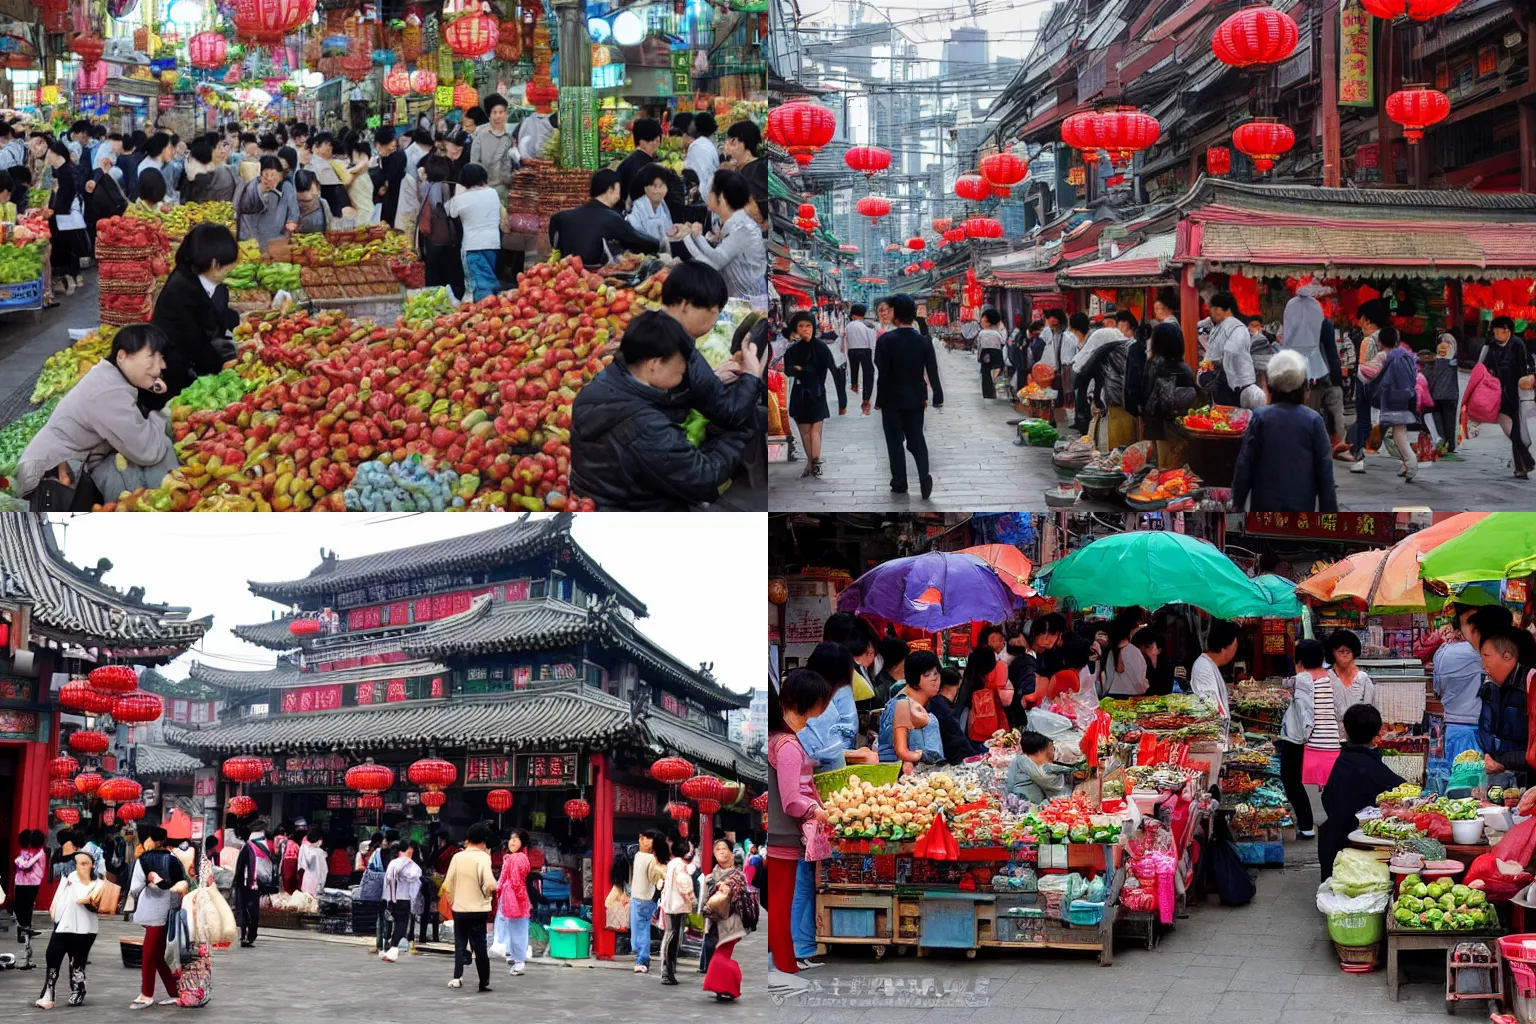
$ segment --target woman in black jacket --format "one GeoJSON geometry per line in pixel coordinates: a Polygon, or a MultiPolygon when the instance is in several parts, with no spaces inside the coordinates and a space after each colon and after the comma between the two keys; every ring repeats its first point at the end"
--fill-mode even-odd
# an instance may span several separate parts
{"type": "Polygon", "coordinates": [[[163,394],[141,393],[141,402],[149,409],[161,408],[200,375],[216,374],[233,355],[232,346],[217,341],[239,323],[239,316],[228,308],[228,292],[222,282],[238,260],[238,246],[226,226],[206,222],[193,227],[176,250],[175,267],[155,304],[152,320],[173,342],[165,354],[166,366],[162,376],[167,388],[163,394]]]}
{"type": "Polygon", "coordinates": [[[815,337],[814,316],[802,310],[792,315],[785,330],[785,337],[790,343],[784,354],[783,363],[786,375],[794,380],[788,407],[789,415],[797,424],[804,447],[807,463],[801,477],[822,476],[821,451],[822,425],[830,414],[826,391],[826,377],[836,369],[828,346],[815,337]]]}
{"type": "Polygon", "coordinates": [[[88,253],[89,247],[84,210],[83,178],[79,168],[71,159],[69,151],[62,141],[54,140],[48,144],[46,159],[53,173],[54,187],[49,204],[52,217],[51,263],[55,282],[62,285],[65,294],[72,294],[79,285],[80,258],[88,253]]]}
{"type": "Polygon", "coordinates": [[[1176,323],[1158,323],[1152,332],[1151,357],[1143,374],[1140,401],[1144,439],[1156,441],[1158,466],[1163,469],[1175,468],[1182,464],[1181,445],[1169,440],[1168,424],[1176,415],[1198,404],[1199,396],[1193,371],[1184,360],[1184,341],[1182,331],[1176,323]]]}

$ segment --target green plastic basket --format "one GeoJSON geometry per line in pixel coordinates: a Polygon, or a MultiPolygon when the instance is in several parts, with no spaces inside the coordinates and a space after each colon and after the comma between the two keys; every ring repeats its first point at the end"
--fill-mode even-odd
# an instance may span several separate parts
{"type": "Polygon", "coordinates": [[[1328,915],[1328,929],[1332,940],[1341,946],[1356,947],[1373,945],[1383,938],[1385,927],[1385,913],[1367,914],[1344,913],[1328,915]]]}
{"type": "Polygon", "coordinates": [[[850,777],[857,775],[861,781],[870,783],[877,786],[896,782],[900,779],[901,764],[898,762],[873,765],[856,765],[829,772],[819,773],[814,776],[814,783],[820,797],[824,800],[833,793],[845,788],[850,777]]]}

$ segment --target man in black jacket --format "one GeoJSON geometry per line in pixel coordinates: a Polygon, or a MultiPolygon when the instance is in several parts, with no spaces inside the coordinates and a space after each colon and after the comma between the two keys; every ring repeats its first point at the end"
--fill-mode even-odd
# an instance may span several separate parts
{"type": "Polygon", "coordinates": [[[240,946],[249,948],[256,941],[260,914],[259,901],[261,895],[276,891],[280,863],[274,847],[265,834],[265,822],[259,819],[253,826],[249,837],[239,852],[234,872],[235,915],[240,928],[240,946]],[[260,881],[264,873],[269,878],[267,884],[260,881]]]}
{"type": "Polygon", "coordinates": [[[1322,802],[1327,818],[1319,829],[1318,844],[1322,881],[1331,877],[1335,856],[1349,845],[1348,835],[1360,825],[1355,815],[1363,808],[1374,805],[1377,795],[1401,784],[1404,780],[1383,764],[1381,751],[1370,745],[1380,731],[1382,723],[1379,711],[1370,704],[1355,704],[1346,711],[1343,720],[1347,740],[1332,768],[1323,791],[1322,802]]]}
{"type": "Polygon", "coordinates": [[[590,199],[586,204],[557,213],[550,219],[549,234],[551,246],[567,256],[578,255],[587,269],[595,269],[607,263],[610,249],[615,255],[627,251],[657,254],[660,248],[658,240],[644,235],[634,229],[616,208],[622,199],[619,173],[605,168],[594,173],[589,188],[590,199]]]}
{"type": "MultiPolygon", "coordinates": [[[[641,117],[632,122],[631,127],[634,149],[631,154],[622,161],[617,170],[619,175],[621,191],[621,204],[627,209],[631,197],[632,185],[635,176],[642,168],[656,161],[656,155],[659,150],[662,137],[661,124],[653,118],[641,117]]],[[[682,187],[680,178],[677,184],[680,192],[682,187]]]]}
{"type": "Polygon", "coordinates": [[[896,295],[883,300],[891,310],[895,327],[881,336],[876,348],[875,361],[877,372],[876,408],[880,409],[892,474],[891,490],[896,493],[907,493],[906,459],[902,452],[903,442],[911,453],[918,470],[922,498],[930,497],[933,484],[923,432],[924,411],[928,404],[928,386],[932,386],[932,399],[935,409],[943,406],[943,396],[932,340],[915,330],[916,304],[909,295],[896,295]]]}
{"type": "Polygon", "coordinates": [[[406,154],[400,149],[393,129],[386,126],[378,129],[375,134],[375,143],[383,180],[377,187],[377,193],[382,203],[381,223],[392,226],[396,218],[407,162],[406,154]]]}

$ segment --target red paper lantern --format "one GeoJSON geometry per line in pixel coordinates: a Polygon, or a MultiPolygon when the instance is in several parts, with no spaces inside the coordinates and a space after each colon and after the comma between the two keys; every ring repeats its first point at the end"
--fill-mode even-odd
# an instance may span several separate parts
{"type": "Polygon", "coordinates": [[[373,763],[371,759],[348,769],[344,777],[345,784],[350,789],[360,792],[373,792],[380,793],[394,786],[395,774],[391,768],[373,763]]]}
{"type": "Polygon", "coordinates": [[[906,244],[906,248],[911,251],[920,251],[926,248],[926,241],[920,237],[914,237],[907,240],[906,244]]]}
{"type": "Polygon", "coordinates": [[[1100,113],[1091,124],[1091,139],[1101,148],[1110,151],[1112,159],[1120,158],[1114,162],[1124,162],[1130,155],[1154,145],[1160,136],[1160,125],[1156,119],[1132,107],[1121,107],[1113,110],[1100,113]]]}
{"type": "Polygon", "coordinates": [[[90,715],[100,715],[111,711],[114,700],[113,695],[95,689],[83,680],[72,680],[62,686],[59,693],[59,698],[61,706],[90,715]]]}
{"type": "Polygon", "coordinates": [[[1252,160],[1256,169],[1262,172],[1268,171],[1280,157],[1291,150],[1295,142],[1295,135],[1291,128],[1272,120],[1261,119],[1240,124],[1233,132],[1233,146],[1252,160]]]}
{"type": "Polygon", "coordinates": [[[967,238],[994,239],[1003,237],[1004,231],[1000,222],[992,218],[970,218],[964,222],[964,231],[967,238]]]}
{"type": "Polygon", "coordinates": [[[774,107],[768,114],[768,136],[770,140],[784,148],[801,167],[807,166],[818,151],[832,139],[836,129],[835,119],[830,111],[814,103],[798,101],[774,107]]]}
{"type": "Polygon", "coordinates": [[[544,112],[547,107],[559,100],[559,89],[552,84],[548,83],[542,84],[535,82],[530,82],[525,88],[525,98],[526,102],[540,112],[544,112]]]}
{"type": "Polygon", "coordinates": [[[685,821],[691,818],[692,810],[686,803],[678,802],[670,802],[665,806],[665,811],[674,821],[685,821]]]}
{"type": "Polygon", "coordinates": [[[1458,6],[1460,0],[1362,0],[1362,5],[1366,11],[1376,17],[1389,21],[1406,14],[1410,19],[1421,22],[1445,15],[1458,6]]]}
{"type": "Polygon", "coordinates": [[[873,196],[867,196],[859,199],[855,206],[856,212],[871,219],[872,223],[877,223],[882,218],[890,214],[891,204],[889,200],[883,197],[873,196]]]}
{"type": "Polygon", "coordinates": [[[478,105],[480,99],[476,88],[462,82],[454,86],[453,93],[453,105],[455,109],[466,110],[478,105]]]}
{"type": "Polygon", "coordinates": [[[371,72],[373,67],[371,52],[349,52],[340,59],[340,66],[344,76],[354,83],[360,82],[367,78],[371,72]]]}
{"type": "Polygon", "coordinates": [[[67,778],[56,778],[49,781],[49,798],[64,800],[73,799],[77,794],[73,781],[67,778]]]}
{"type": "Polygon", "coordinates": [[[430,790],[422,793],[420,799],[423,806],[427,808],[429,815],[435,816],[446,802],[447,797],[442,791],[430,790]]]}
{"type": "Polygon", "coordinates": [[[933,231],[942,235],[945,232],[949,231],[952,226],[953,222],[952,218],[948,217],[934,218],[931,222],[931,226],[933,231]]]}
{"type": "Polygon", "coordinates": [[[987,156],[981,162],[981,170],[986,180],[996,186],[1000,186],[1006,191],[1023,181],[1027,175],[1029,166],[1028,161],[1011,152],[1001,152],[987,156]]]}
{"type": "Polygon", "coordinates": [[[51,779],[72,779],[80,768],[80,763],[74,758],[68,755],[61,754],[48,761],[48,774],[51,779]]]}
{"type": "Polygon", "coordinates": [[[120,697],[113,703],[112,716],[117,722],[135,724],[157,721],[163,714],[163,704],[160,698],[153,694],[140,691],[120,697]]]}
{"type": "Polygon", "coordinates": [[[712,815],[719,812],[721,808],[721,804],[718,800],[706,798],[697,800],[697,805],[701,814],[706,815],[712,815]]]}
{"type": "Polygon", "coordinates": [[[1299,38],[1298,26],[1290,16],[1270,7],[1253,7],[1236,11],[1218,27],[1212,39],[1212,49],[1219,60],[1234,67],[1243,68],[1277,63],[1289,57],[1296,48],[1299,38]]]}
{"type": "Polygon", "coordinates": [[[921,267],[924,271],[930,271],[934,269],[937,264],[931,260],[923,260],[919,262],[921,267]]]}
{"type": "Polygon", "coordinates": [[[90,756],[98,756],[110,747],[110,738],[105,733],[89,730],[78,730],[70,735],[68,743],[71,749],[90,756]]]}
{"type": "Polygon", "coordinates": [[[256,801],[252,797],[245,795],[238,795],[233,797],[228,801],[227,808],[228,813],[237,817],[246,817],[256,813],[257,809],[256,801]]]}
{"type": "Polygon", "coordinates": [[[309,618],[293,620],[289,626],[290,634],[296,636],[306,636],[315,635],[320,632],[320,624],[318,620],[309,618]]]}
{"type": "Polygon", "coordinates": [[[285,37],[295,31],[311,18],[315,9],[315,0],[233,0],[231,17],[238,38],[259,46],[280,46],[285,37]]]}
{"type": "Polygon", "coordinates": [[[116,694],[130,693],[137,688],[137,676],[129,666],[109,665],[93,669],[88,676],[90,686],[100,692],[116,694]]]}
{"type": "Polygon", "coordinates": [[[146,806],[140,801],[135,800],[123,804],[116,809],[116,815],[119,820],[126,822],[136,821],[146,817],[146,806]]]}
{"type": "Polygon", "coordinates": [[[818,221],[801,218],[796,218],[794,223],[798,229],[808,234],[814,231],[819,225],[818,221]]]}
{"type": "Polygon", "coordinates": [[[763,812],[768,809],[768,794],[766,791],[753,798],[750,805],[753,810],[763,812]]]}
{"type": "Polygon", "coordinates": [[[75,826],[81,819],[80,811],[74,807],[66,806],[54,808],[53,812],[56,819],[60,822],[68,826],[75,826]]]}
{"type": "Polygon", "coordinates": [[[194,68],[209,70],[217,68],[226,63],[228,40],[221,34],[213,32],[202,32],[193,36],[188,45],[189,61],[194,68]]]}
{"type": "Polygon", "coordinates": [[[590,804],[586,800],[577,798],[566,801],[564,805],[565,814],[571,819],[577,821],[582,820],[589,816],[591,812],[590,804]]]}
{"type": "Polygon", "coordinates": [[[862,173],[868,178],[889,168],[892,156],[888,150],[879,147],[867,146],[857,146],[849,149],[845,155],[845,161],[848,167],[855,171],[862,173]]]}
{"type": "Polygon", "coordinates": [[[1409,144],[1416,144],[1422,139],[1425,128],[1444,119],[1450,111],[1450,100],[1445,93],[1424,86],[1414,85],[1396,91],[1387,97],[1385,108],[1388,117],[1404,127],[1404,135],[1409,144]]]}
{"type": "Polygon", "coordinates": [[[476,13],[452,19],[442,29],[442,37],[457,57],[464,59],[474,59],[494,50],[499,39],[499,22],[485,13],[476,13]]]}
{"type": "Polygon", "coordinates": [[[123,777],[109,778],[101,783],[95,794],[109,806],[140,799],[142,795],[142,786],[135,780],[123,777]]]}
{"type": "Polygon", "coordinates": [[[967,236],[963,225],[952,229],[945,233],[945,237],[952,243],[960,243],[965,241],[967,236]]]}
{"type": "Polygon", "coordinates": [[[1208,175],[1223,176],[1230,173],[1231,161],[1231,151],[1226,147],[1218,146],[1209,147],[1206,153],[1206,166],[1208,175]]]}
{"type": "Polygon", "coordinates": [[[438,78],[435,72],[429,70],[419,69],[410,74],[410,82],[412,90],[420,94],[431,94],[435,92],[438,82],[438,78]]]}
{"type": "Polygon", "coordinates": [[[93,69],[100,61],[105,51],[105,41],[99,36],[77,34],[70,39],[69,49],[79,57],[82,68],[93,69]]]}
{"type": "Polygon", "coordinates": [[[654,780],[670,785],[675,785],[693,777],[694,767],[692,763],[681,757],[672,756],[659,759],[652,764],[649,770],[649,774],[654,780]]]}
{"type": "Polygon", "coordinates": [[[83,772],[75,777],[74,784],[76,791],[81,795],[89,796],[97,792],[105,780],[103,776],[95,772],[83,772]]]}
{"type": "Polygon", "coordinates": [[[513,802],[513,794],[507,789],[493,789],[487,795],[487,806],[494,812],[500,814],[509,810],[513,802]]]}
{"type": "Polygon", "coordinates": [[[450,785],[457,779],[457,769],[452,762],[435,758],[425,758],[412,763],[407,770],[407,778],[412,784],[428,790],[438,790],[450,785]]]}
{"type": "Polygon", "coordinates": [[[226,778],[240,784],[249,784],[259,781],[265,773],[265,765],[262,759],[254,756],[242,755],[226,759],[222,765],[222,772],[226,778]]]}
{"type": "Polygon", "coordinates": [[[984,178],[977,174],[963,174],[958,177],[954,186],[955,194],[961,198],[979,202],[987,198],[990,193],[990,186],[984,178]]]}
{"type": "Polygon", "coordinates": [[[680,789],[683,795],[691,799],[719,799],[723,788],[719,779],[713,776],[705,775],[697,775],[687,780],[681,784],[680,789]]]}

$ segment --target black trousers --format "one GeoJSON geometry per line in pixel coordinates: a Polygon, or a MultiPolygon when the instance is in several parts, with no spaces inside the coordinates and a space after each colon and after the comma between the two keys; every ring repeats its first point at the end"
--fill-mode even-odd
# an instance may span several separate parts
{"type": "Polygon", "coordinates": [[[985,349],[980,352],[980,368],[982,380],[982,394],[984,399],[996,399],[996,392],[993,371],[1003,368],[1003,359],[1001,350],[995,349],[985,349]]]}
{"type": "Polygon", "coordinates": [[[897,410],[885,409],[881,411],[882,425],[886,440],[892,475],[892,486],[899,491],[907,488],[906,460],[902,450],[904,445],[911,453],[917,468],[920,479],[929,475],[928,451],[923,435],[924,410],[897,410]]]}
{"type": "Polygon", "coordinates": [[[252,943],[256,942],[260,915],[259,902],[260,895],[257,890],[242,886],[235,890],[235,913],[240,932],[240,942],[252,943]]]}
{"type": "Polygon", "coordinates": [[[1529,471],[1536,468],[1536,461],[1529,447],[1523,440],[1521,434],[1521,414],[1517,406],[1512,412],[1501,409],[1501,414],[1510,416],[1513,425],[1510,435],[1512,454],[1513,467],[1515,471],[1529,471]]]}
{"type": "Polygon", "coordinates": [[[846,378],[848,371],[847,366],[834,366],[832,376],[834,380],[838,398],[838,407],[840,411],[846,410],[847,404],[846,378]]]}
{"type": "Polygon", "coordinates": [[[481,988],[489,985],[489,965],[486,934],[487,912],[460,912],[456,911],[453,916],[455,949],[454,979],[460,979],[472,953],[481,988]]]}
{"type": "Polygon", "coordinates": [[[682,934],[686,927],[687,914],[664,914],[667,926],[664,932],[663,947],[661,951],[663,964],[663,977],[671,979],[676,978],[676,970],[681,943],[682,934]]]}
{"type": "Polygon", "coordinates": [[[1456,399],[1437,399],[1433,413],[1435,427],[1440,436],[1440,441],[1445,444],[1448,452],[1455,450],[1458,425],[1457,408],[1458,404],[1456,399]]]}
{"type": "Polygon", "coordinates": [[[1276,743],[1280,756],[1282,782],[1287,799],[1291,803],[1293,819],[1298,830],[1308,832],[1314,831],[1314,821],[1310,797],[1302,782],[1302,768],[1304,749],[1303,745],[1282,741],[1276,743]]]}
{"type": "Polygon", "coordinates": [[[440,937],[440,921],[437,915],[436,906],[436,900],[437,896],[434,884],[429,877],[422,877],[422,892],[424,911],[419,920],[419,933],[418,942],[423,943],[427,942],[429,922],[431,927],[432,941],[437,942],[440,937]]]}
{"type": "Polygon", "coordinates": [[[430,242],[422,241],[422,250],[424,269],[424,279],[427,287],[447,286],[452,289],[454,294],[461,297],[464,293],[464,273],[459,247],[434,244],[430,242]]]}
{"type": "Polygon", "coordinates": [[[62,933],[55,930],[51,935],[45,955],[46,972],[41,998],[53,999],[59,974],[66,954],[70,960],[70,974],[69,979],[71,992],[77,994],[79,999],[84,999],[86,977],[85,970],[90,950],[96,937],[95,933],[62,933]]]}
{"type": "Polygon", "coordinates": [[[404,942],[408,942],[410,937],[411,905],[411,900],[396,900],[389,904],[389,910],[392,919],[387,934],[385,949],[393,948],[404,942]]]}
{"type": "Polygon", "coordinates": [[[701,973],[706,972],[718,943],[718,935],[716,929],[712,926],[707,928],[703,941],[699,969],[701,973]]]}
{"type": "Polygon", "coordinates": [[[874,375],[873,353],[871,349],[850,349],[848,353],[849,361],[850,384],[854,391],[859,391],[860,373],[861,368],[863,373],[865,401],[870,401],[873,395],[874,375]]]}
{"type": "Polygon", "coordinates": [[[19,929],[30,929],[35,905],[39,889],[39,885],[17,885],[14,890],[14,903],[13,910],[19,929]]]}

